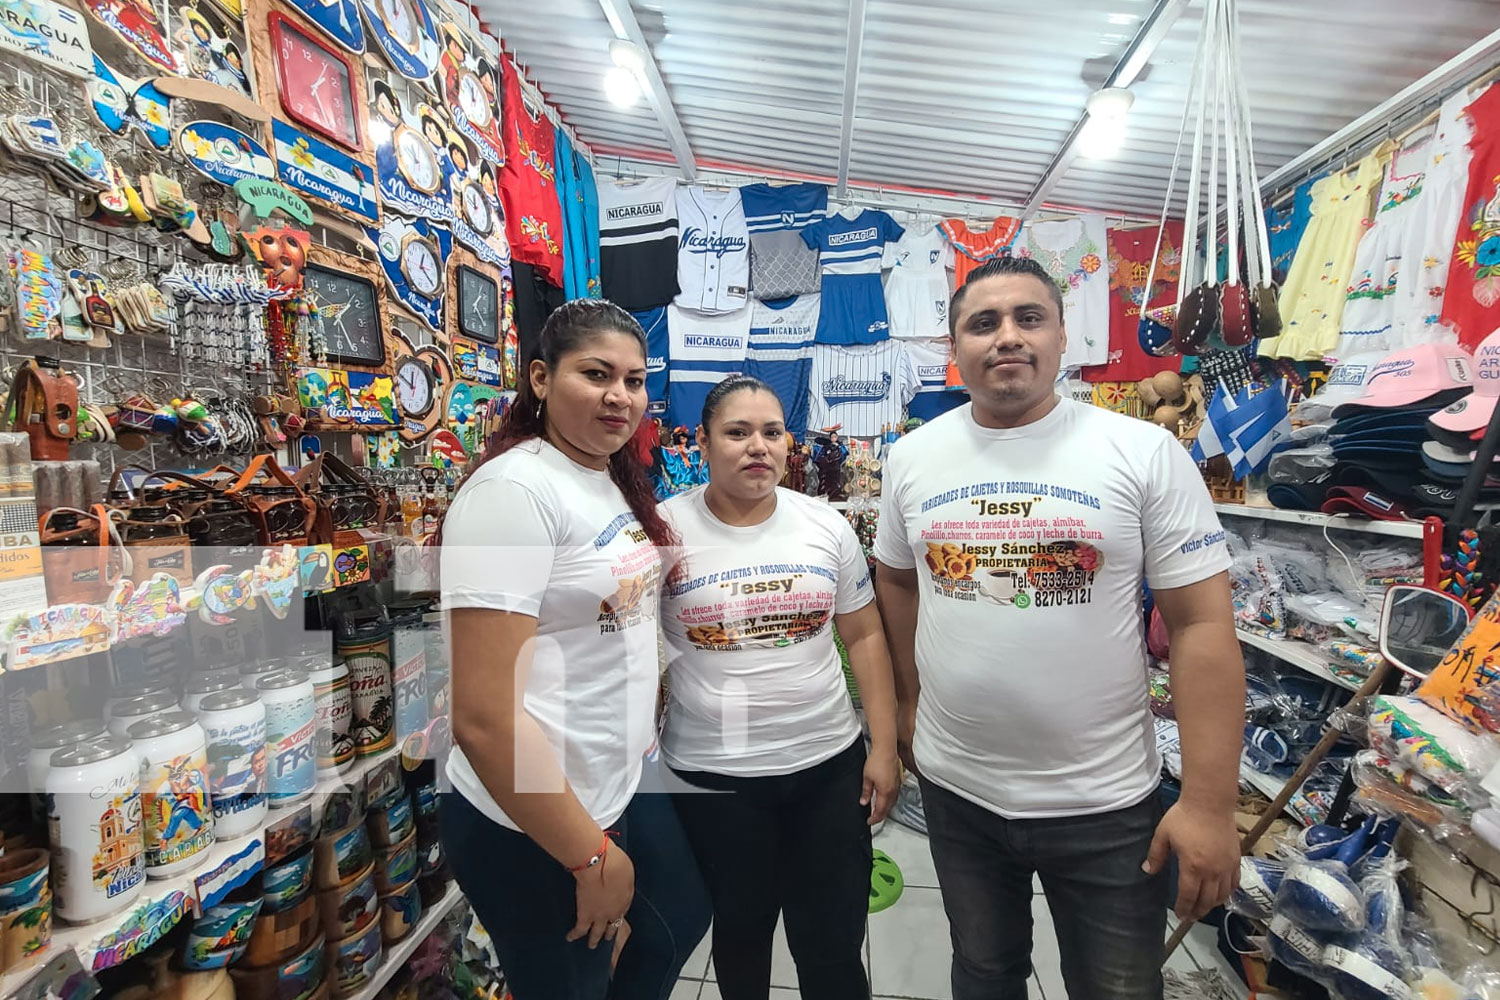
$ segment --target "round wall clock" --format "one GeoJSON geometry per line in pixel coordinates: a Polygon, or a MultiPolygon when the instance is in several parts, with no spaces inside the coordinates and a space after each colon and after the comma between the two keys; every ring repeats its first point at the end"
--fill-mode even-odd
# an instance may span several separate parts
{"type": "Polygon", "coordinates": [[[481,129],[489,125],[492,116],[489,99],[477,74],[468,70],[462,70],[459,76],[457,91],[457,102],[460,109],[470,122],[481,129]]]}
{"type": "Polygon", "coordinates": [[[378,8],[381,20],[391,37],[413,51],[417,50],[419,39],[419,24],[407,0],[379,0],[378,8]]]}
{"type": "Polygon", "coordinates": [[[494,216],[492,207],[478,182],[471,180],[466,182],[461,190],[460,202],[464,219],[473,230],[482,237],[488,237],[494,229],[494,216]]]}
{"type": "Polygon", "coordinates": [[[419,421],[430,413],[437,401],[437,379],[430,366],[424,361],[413,355],[404,357],[395,368],[397,401],[404,416],[419,421]]]}
{"type": "Polygon", "coordinates": [[[435,298],[441,289],[443,276],[439,252],[434,244],[414,233],[408,233],[402,242],[400,253],[400,264],[401,270],[412,290],[429,299],[435,298]]]}
{"type": "Polygon", "coordinates": [[[395,136],[395,153],[398,170],[413,188],[427,194],[435,193],[441,185],[441,171],[436,155],[424,136],[408,126],[403,125],[397,128],[395,136]]]}

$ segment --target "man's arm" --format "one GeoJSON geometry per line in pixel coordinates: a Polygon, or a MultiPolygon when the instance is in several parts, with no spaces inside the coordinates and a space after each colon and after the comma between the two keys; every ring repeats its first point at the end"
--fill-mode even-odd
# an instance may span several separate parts
{"type": "Polygon", "coordinates": [[[894,673],[897,708],[897,747],[901,760],[910,771],[917,772],[912,749],[916,707],[920,689],[919,679],[915,662],[914,647],[918,608],[918,577],[915,569],[898,569],[877,561],[875,581],[878,608],[884,627],[894,673]]]}
{"type": "Polygon", "coordinates": [[[1226,899],[1238,880],[1239,846],[1234,820],[1244,723],[1245,686],[1243,660],[1234,628],[1228,574],[1222,573],[1183,587],[1153,591],[1169,634],[1171,687],[1181,741],[1183,777],[1181,797],[1161,821],[1146,862],[1147,872],[1160,871],[1170,851],[1179,858],[1179,892],[1175,910],[1180,920],[1195,920],[1226,899]]]}

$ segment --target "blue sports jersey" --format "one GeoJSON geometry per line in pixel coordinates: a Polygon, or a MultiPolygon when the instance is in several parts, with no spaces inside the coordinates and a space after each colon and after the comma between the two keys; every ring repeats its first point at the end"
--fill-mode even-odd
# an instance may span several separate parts
{"type": "Polygon", "coordinates": [[[803,183],[791,185],[751,184],[740,188],[748,229],[751,234],[781,230],[799,230],[824,219],[827,211],[827,187],[813,183],[803,183]]]}
{"type": "Polygon", "coordinates": [[[669,386],[668,373],[669,341],[667,307],[661,307],[631,313],[645,331],[647,339],[647,362],[646,389],[648,397],[648,414],[659,415],[666,412],[669,386]]]}
{"type": "Polygon", "coordinates": [[[916,370],[920,386],[906,408],[908,417],[928,421],[968,401],[968,393],[961,387],[949,387],[946,383],[949,353],[949,343],[945,338],[931,341],[914,340],[904,342],[904,347],[916,370]]]}
{"type": "Polygon", "coordinates": [[[805,434],[808,415],[808,392],[813,340],[818,322],[820,296],[814,293],[781,300],[755,303],[753,307],[747,354],[744,372],[765,381],[782,401],[786,429],[800,440],[805,434]]]}
{"type": "Polygon", "coordinates": [[[707,314],[679,307],[675,303],[667,307],[669,340],[668,361],[669,382],[667,406],[667,423],[673,427],[687,427],[690,431],[700,423],[703,404],[709,391],[719,382],[730,375],[741,373],[745,365],[751,310],[748,305],[730,313],[707,314]]]}
{"type": "Polygon", "coordinates": [[[819,251],[823,274],[821,311],[816,341],[822,344],[872,344],[889,338],[889,325],[880,273],[886,244],[898,241],[904,234],[903,228],[884,212],[866,209],[852,219],[837,213],[802,230],[801,237],[807,245],[819,251]]]}

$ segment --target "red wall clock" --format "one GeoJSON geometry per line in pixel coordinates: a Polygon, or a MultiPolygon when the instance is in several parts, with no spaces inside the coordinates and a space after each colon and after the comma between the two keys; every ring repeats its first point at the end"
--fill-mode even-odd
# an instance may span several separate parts
{"type": "Polygon", "coordinates": [[[274,11],[269,14],[269,30],[275,61],[282,104],[288,116],[297,123],[331,140],[356,151],[361,149],[362,134],[354,94],[353,68],[345,56],[309,33],[284,13],[274,11]]]}

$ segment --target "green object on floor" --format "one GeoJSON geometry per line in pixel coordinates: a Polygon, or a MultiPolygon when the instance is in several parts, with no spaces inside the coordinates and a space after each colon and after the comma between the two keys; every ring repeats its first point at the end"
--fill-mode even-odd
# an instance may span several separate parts
{"type": "Polygon", "coordinates": [[[894,861],[882,851],[876,849],[873,853],[873,860],[869,906],[868,912],[872,914],[885,910],[896,903],[904,892],[904,881],[901,871],[894,861]]]}

